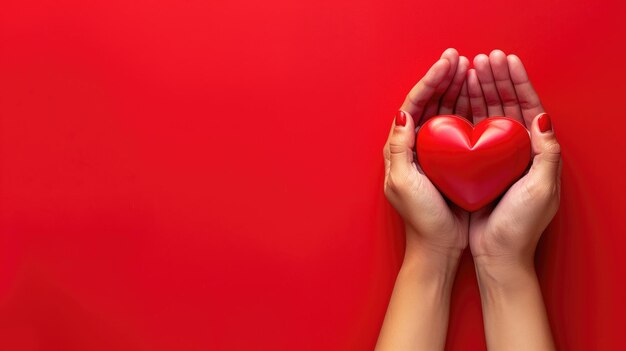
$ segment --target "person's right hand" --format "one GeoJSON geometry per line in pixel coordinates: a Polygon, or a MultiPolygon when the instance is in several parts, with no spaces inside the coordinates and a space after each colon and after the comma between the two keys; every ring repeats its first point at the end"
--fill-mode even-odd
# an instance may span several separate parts
{"type": "Polygon", "coordinates": [[[468,213],[454,207],[450,207],[428,178],[420,172],[413,153],[416,135],[415,126],[435,115],[455,113],[466,116],[469,105],[464,83],[470,60],[459,56],[456,50],[448,49],[409,93],[396,117],[384,148],[385,172],[384,190],[388,199],[404,219],[406,230],[406,248],[403,262],[397,278],[377,344],[376,350],[443,350],[446,338],[451,292],[460,257],[468,242],[468,213]]]}
{"type": "Polygon", "coordinates": [[[455,49],[448,49],[426,74],[411,90],[407,96],[391,127],[389,137],[384,147],[385,175],[384,189],[386,196],[405,221],[407,241],[407,256],[411,247],[418,247],[438,256],[458,259],[468,243],[468,213],[455,206],[450,207],[436,188],[419,169],[414,157],[414,151],[416,132],[415,127],[434,115],[455,113],[466,117],[469,110],[469,103],[465,83],[466,74],[469,67],[469,61],[466,57],[460,56],[455,49]]]}

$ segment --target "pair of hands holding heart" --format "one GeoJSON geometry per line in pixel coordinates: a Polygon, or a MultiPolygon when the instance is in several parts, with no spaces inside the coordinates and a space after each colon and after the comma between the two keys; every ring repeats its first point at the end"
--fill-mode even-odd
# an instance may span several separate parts
{"type": "MultiPolygon", "coordinates": [[[[469,243],[476,264],[495,266],[519,264],[534,270],[533,259],[536,245],[542,233],[554,216],[559,206],[561,161],[560,147],[552,130],[550,118],[544,110],[520,59],[514,55],[508,55],[497,49],[488,55],[481,54],[475,57],[471,69],[469,60],[454,49],[447,49],[419,82],[411,89],[397,115],[384,148],[385,168],[385,195],[404,219],[407,233],[407,247],[418,246],[437,257],[457,259],[469,243]],[[496,134],[499,127],[496,122],[502,115],[518,122],[504,121],[502,128],[527,129],[530,136],[530,145],[524,146],[525,135],[521,138],[518,130],[500,139],[505,143],[517,138],[512,144],[528,149],[527,156],[511,161],[512,154],[485,153],[482,157],[501,158],[502,167],[491,171],[513,172],[509,168],[523,166],[515,172],[522,173],[532,155],[532,163],[527,173],[518,180],[512,178],[503,190],[511,185],[500,199],[468,212],[445,198],[420,167],[420,159],[415,156],[416,131],[433,116],[453,114],[465,118],[475,125],[493,117],[492,121],[481,123],[481,127],[493,122],[496,134]]],[[[449,133],[454,133],[454,117],[447,117],[449,133]]],[[[471,164],[466,164],[459,171],[470,172],[474,169],[471,164]]],[[[485,178],[497,178],[498,174],[484,174],[485,178]]],[[[432,133],[438,129],[427,125],[432,133]]],[[[476,202],[464,208],[476,206],[476,202]]]]}

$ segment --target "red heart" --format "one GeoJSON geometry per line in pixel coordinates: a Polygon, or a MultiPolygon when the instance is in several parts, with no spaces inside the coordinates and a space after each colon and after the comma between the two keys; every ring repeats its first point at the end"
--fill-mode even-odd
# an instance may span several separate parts
{"type": "Polygon", "coordinates": [[[425,174],[438,189],[449,199],[464,209],[471,212],[480,209],[494,200],[520,178],[530,162],[531,154],[530,138],[527,129],[520,123],[507,117],[490,117],[474,126],[466,119],[451,115],[442,115],[430,119],[419,129],[416,144],[418,162],[425,174]]]}

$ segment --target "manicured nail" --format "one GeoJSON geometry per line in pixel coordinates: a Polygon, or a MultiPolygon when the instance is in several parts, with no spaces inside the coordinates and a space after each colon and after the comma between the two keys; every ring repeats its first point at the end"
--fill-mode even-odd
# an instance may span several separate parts
{"type": "Polygon", "coordinates": [[[552,130],[552,125],[550,116],[546,113],[543,113],[538,119],[538,126],[541,132],[544,133],[552,130]]]}
{"type": "Polygon", "coordinates": [[[406,115],[404,111],[400,110],[396,113],[395,122],[396,126],[405,126],[406,124],[406,115]]]}

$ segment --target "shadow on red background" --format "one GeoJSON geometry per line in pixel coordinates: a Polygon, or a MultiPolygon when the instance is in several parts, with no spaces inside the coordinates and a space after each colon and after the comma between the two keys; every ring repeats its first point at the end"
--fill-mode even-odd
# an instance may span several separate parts
{"type": "MultiPolygon", "coordinates": [[[[548,3],[544,1],[464,3],[361,1],[182,1],[3,1],[0,9],[0,348],[4,350],[372,350],[403,252],[401,223],[382,195],[382,147],[395,111],[408,90],[448,45],[469,57],[496,48],[521,56],[554,124],[564,152],[562,208],[541,242],[536,263],[558,346],[568,350],[615,350],[623,348],[625,254],[624,153],[625,7],[623,1],[548,3]]],[[[469,255],[461,266],[454,294],[448,346],[450,350],[484,349],[479,297],[469,255]]]]}

